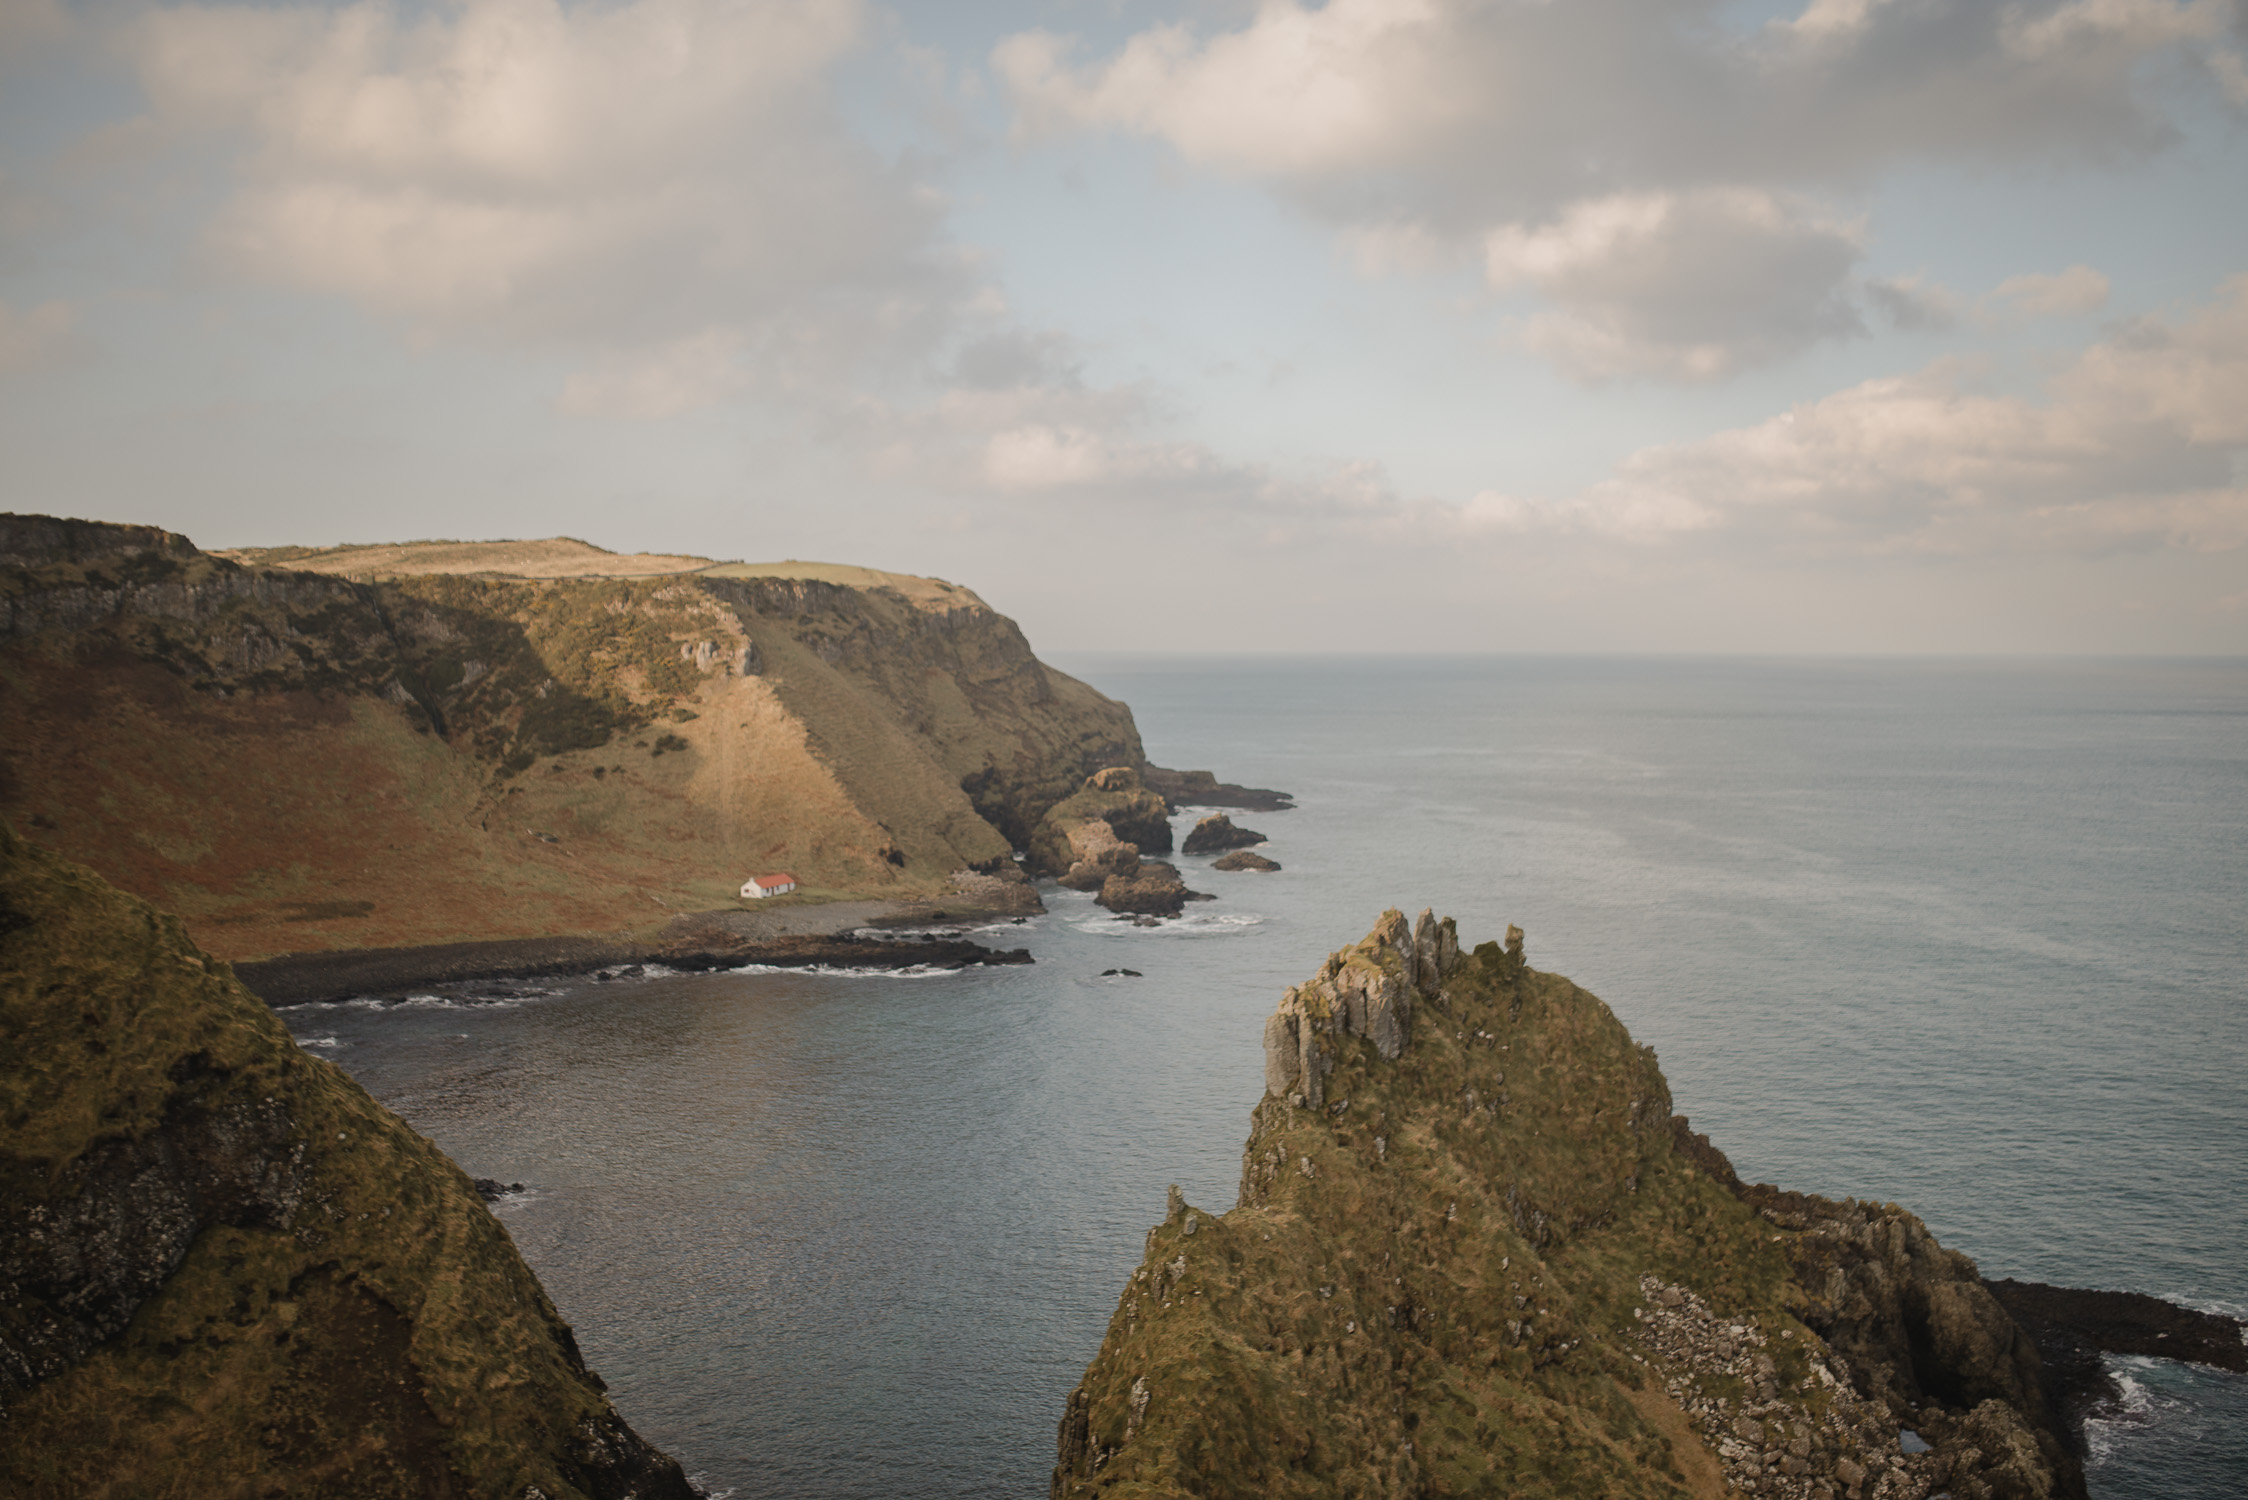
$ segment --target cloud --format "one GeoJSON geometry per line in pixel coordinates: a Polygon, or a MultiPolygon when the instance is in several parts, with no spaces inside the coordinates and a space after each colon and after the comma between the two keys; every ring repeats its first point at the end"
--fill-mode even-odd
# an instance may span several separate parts
{"type": "Polygon", "coordinates": [[[1861,325],[1845,294],[1846,279],[1861,250],[1861,231],[1766,191],[1732,188],[1613,196],[1572,203],[1557,219],[1535,226],[1507,225],[1491,231],[1484,242],[1486,275],[1494,286],[1534,285],[1558,310],[1531,319],[1525,342],[1577,378],[1594,381],[1641,375],[1707,381],[1784,357],[1822,339],[1857,331],[1861,325]]]}
{"type": "Polygon", "coordinates": [[[0,376],[47,367],[70,354],[76,346],[76,309],[65,303],[49,302],[23,310],[0,300],[0,376]]]}
{"type": "Polygon", "coordinates": [[[71,18],[57,0],[0,0],[0,69],[4,69],[8,61],[23,57],[33,49],[61,41],[72,32],[71,18]]]}
{"type": "Polygon", "coordinates": [[[2078,265],[2056,274],[2027,274],[2010,278],[1999,286],[1995,296],[2030,317],[2072,317],[2096,311],[2106,305],[2110,289],[2107,277],[2089,267],[2078,265]]]}
{"type": "Polygon", "coordinates": [[[2157,150],[2175,138],[2179,89],[2152,90],[2148,69],[2169,62],[2202,79],[2209,98],[2248,111],[2248,5],[2232,0],[1822,0],[1752,31],[1728,30],[1716,8],[1652,0],[1582,0],[1566,5],[1447,0],[1263,0],[1243,23],[1204,34],[1175,23],[1146,28],[1105,58],[1081,59],[1069,39],[1041,30],[1006,38],[991,55],[1024,137],[1091,129],[1160,139],[1192,164],[1264,182],[1337,229],[1360,268],[1373,272],[1447,265],[1446,244],[1556,249],[1607,224],[1614,238],[1604,269],[1580,255],[1575,272],[1517,272],[1555,304],[1530,330],[1530,342],[1579,378],[1712,379],[1861,327],[1848,305],[1860,296],[1892,324],[1927,328],[1959,315],[1905,280],[1841,287],[1863,235],[1795,205],[1857,192],[1886,169],[1917,163],[2117,163],[2157,150]],[[1653,248],[1669,239],[1700,253],[1728,243],[1775,274],[1763,286],[1715,261],[1653,285],[1653,248]],[[1714,290],[1732,320],[1721,327],[1700,289],[1714,290]],[[1592,282],[1635,278],[1629,293],[1591,290],[1592,282]]]}
{"type": "Polygon", "coordinates": [[[566,8],[555,0],[469,0],[423,12],[365,0],[328,11],[192,5],[150,13],[133,34],[132,54],[157,123],[225,132],[242,143],[232,193],[209,233],[222,261],[248,277],[339,295],[434,333],[575,342],[646,366],[640,374],[587,373],[565,402],[654,408],[687,399],[676,375],[726,339],[812,369],[923,335],[966,290],[959,264],[940,241],[941,207],[918,183],[882,162],[836,119],[827,76],[861,42],[867,19],[855,0],[647,0],[566,8]]]}
{"type": "Polygon", "coordinates": [[[614,356],[569,377],[556,404],[570,415],[650,420],[668,418],[706,407],[741,389],[745,382],[741,364],[741,336],[726,329],[711,329],[645,349],[614,356]]]}
{"type": "Polygon", "coordinates": [[[1966,314],[1958,297],[1942,286],[1929,283],[1917,275],[1896,278],[1871,278],[1865,283],[1864,292],[1867,300],[1881,317],[1893,326],[1910,331],[1944,330],[1957,326],[1966,314]]]}
{"type": "Polygon", "coordinates": [[[2092,552],[2159,546],[2216,552],[2248,543],[2248,278],[2231,280],[2211,303],[2173,321],[2144,320],[2087,349],[2051,379],[2041,401],[1992,392],[1960,361],[1942,361],[1912,375],[1870,381],[1749,427],[1635,454],[1609,479],[1558,501],[1484,494],[1449,517],[1453,528],[1490,532],[1574,531],[1642,541],[1722,529],[1755,533],[1829,549],[1913,553],[2092,552]]]}

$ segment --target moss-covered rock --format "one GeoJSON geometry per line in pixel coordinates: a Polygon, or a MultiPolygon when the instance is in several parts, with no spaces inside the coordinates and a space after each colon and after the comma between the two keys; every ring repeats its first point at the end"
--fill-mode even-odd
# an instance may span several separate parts
{"type": "Polygon", "coordinates": [[[675,1463],[643,1442],[615,1413],[540,1286],[463,1172],[331,1064],[303,1055],[270,1011],[186,940],[181,924],[0,828],[0,1112],[0,1193],[11,1210],[0,1226],[1,1493],[31,1497],[246,1495],[674,1497],[692,1493],[675,1463]]]}
{"type": "Polygon", "coordinates": [[[1802,1198],[1762,1203],[1674,1115],[1660,1067],[1594,995],[1524,964],[1519,933],[1462,956],[1446,923],[1394,913],[1284,996],[1266,1030],[1267,1094],[1253,1111],[1237,1207],[1213,1216],[1174,1199],[1062,1419],[1054,1495],[1709,1497],[1746,1491],[1794,1500],[1916,1500],[1944,1488],[1957,1500],[2081,1495],[2081,1478],[2043,1404],[2035,1353],[1982,1289],[1967,1258],[1943,1251],[1903,1209],[1802,1198]],[[1906,1456],[1898,1443],[1904,1425],[1930,1438],[1933,1452],[1906,1456]]]}

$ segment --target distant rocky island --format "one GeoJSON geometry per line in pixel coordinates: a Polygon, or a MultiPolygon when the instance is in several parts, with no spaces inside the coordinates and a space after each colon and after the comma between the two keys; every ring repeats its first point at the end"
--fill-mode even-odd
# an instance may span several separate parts
{"type": "Polygon", "coordinates": [[[1237,1206],[1214,1215],[1173,1196],[1062,1419],[1053,1496],[1783,1497],[1787,1500],[2026,1500],[2084,1495],[2080,1419],[2100,1383],[2099,1350],[2156,1351],[2241,1368],[2241,1324],[2138,1297],[1989,1282],[1903,1207],[1818,1198],[1740,1182],[1726,1158],[1676,1114],[1657,1061],[1594,995],[1526,964],[1521,931],[1462,952],[1452,922],[1391,913],[1281,999],[1265,1028],[1266,1092],[1252,1113],[1237,1206]]]}
{"type": "MultiPolygon", "coordinates": [[[[937,580],[824,563],[741,564],[669,555],[618,555],[572,540],[207,551],[155,527],[4,514],[0,534],[0,809],[25,836],[180,916],[205,950],[238,963],[251,985],[295,998],[347,990],[375,971],[405,983],[635,962],[799,961],[857,928],[1033,913],[1042,907],[1029,877],[1069,871],[1068,832],[1109,817],[1113,846],[1167,852],[1171,805],[1286,808],[1285,795],[1148,764],[1129,708],[1037,660],[1017,627],[967,589],[937,580]],[[785,869],[799,890],[750,914],[737,890],[750,875],[785,869]]],[[[1128,917],[1172,915],[1189,896],[1169,865],[1150,862],[1101,898],[1128,917]]],[[[865,965],[930,961],[863,942],[838,958],[865,965]]]]}

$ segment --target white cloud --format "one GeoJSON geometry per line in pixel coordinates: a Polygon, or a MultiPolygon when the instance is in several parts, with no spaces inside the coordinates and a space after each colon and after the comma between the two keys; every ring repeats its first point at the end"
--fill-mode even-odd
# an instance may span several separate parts
{"type": "MultiPolygon", "coordinates": [[[[224,261],[252,277],[341,295],[431,331],[579,341],[610,352],[657,349],[656,363],[678,371],[684,348],[716,326],[808,364],[843,359],[918,329],[963,290],[958,269],[938,241],[940,206],[856,141],[834,116],[827,75],[860,42],[866,20],[856,0],[656,0],[566,8],[555,0],[469,0],[424,12],[366,0],[329,11],[193,5],[151,13],[135,32],[134,60],[158,123],[235,131],[245,143],[234,192],[210,233],[224,261]]],[[[651,409],[682,398],[670,376],[608,374],[575,383],[570,402],[596,401],[596,389],[639,389],[651,409]]]]}
{"type": "Polygon", "coordinates": [[[569,377],[557,402],[561,410],[572,415],[632,419],[663,419],[709,406],[744,386],[745,381],[741,365],[742,339],[730,330],[714,329],[608,359],[569,377]]]}
{"type": "Polygon", "coordinates": [[[1188,162],[1265,181],[1339,230],[1359,267],[1373,273],[1445,265],[1444,244],[1494,246],[1554,307],[1529,328],[1530,342],[1578,377],[1715,378],[1860,327],[1849,305],[1859,297],[1902,326],[1933,326],[1962,312],[1906,279],[1846,289],[1840,281],[1863,235],[1782,204],[1859,192],[1878,172],[1909,163],[2113,162],[2158,149],[2174,136],[2175,87],[2157,96],[2145,75],[2157,60],[2181,61],[2214,85],[2209,96],[2248,110],[2247,9],[2240,0],[1821,0],[1746,35],[1727,31],[1708,9],[1652,0],[1488,4],[1480,0],[1263,0],[1241,24],[1203,33],[1172,23],[1143,30],[1106,58],[1078,60],[1069,41],[1043,31],[1008,37],[991,57],[1027,136],[1070,129],[1118,131],[1165,141],[1188,162]],[[1713,262],[1656,286],[1652,247],[1667,240],[1702,246],[1733,242],[1748,256],[1739,276],[1713,262]],[[1635,283],[1610,293],[1591,288],[1597,256],[1575,242],[1606,227],[1605,275],[1635,283]],[[1542,269],[1538,256],[1573,257],[1576,271],[1542,269]]]}
{"type": "Polygon", "coordinates": [[[2078,265],[2056,274],[2026,274],[2010,278],[1998,287],[1996,296],[2030,317],[2060,317],[2077,316],[2097,311],[2107,303],[2110,287],[2107,277],[2092,268],[2078,265]]]}
{"type": "Polygon", "coordinates": [[[1618,195],[1576,202],[1550,223],[1495,228],[1485,239],[1485,270],[1493,286],[1532,285],[1559,309],[1531,319],[1526,342],[1566,371],[1586,381],[1645,375],[1706,381],[1784,357],[1822,339],[1856,331],[1860,324],[1845,295],[1847,276],[1861,252],[1861,230],[1759,189],[1723,188],[1692,192],[1618,195]]]}
{"type": "Polygon", "coordinates": [[[0,376],[46,367],[69,354],[76,342],[76,311],[71,305],[54,301],[21,310],[0,300],[0,376]]]}
{"type": "Polygon", "coordinates": [[[1478,530],[1572,530],[1642,540],[1689,531],[1754,530],[1827,548],[1898,552],[1983,553],[2161,547],[2225,551],[2248,541],[2248,281],[2246,275],[2230,281],[2213,302],[2174,322],[2144,321],[2086,350],[2050,381],[2042,401],[1991,392],[1959,361],[1942,361],[1914,375],[1870,381],[1755,425],[1634,455],[1612,477],[1574,496],[1548,502],[1487,494],[1454,514],[1453,525],[1478,530]]]}

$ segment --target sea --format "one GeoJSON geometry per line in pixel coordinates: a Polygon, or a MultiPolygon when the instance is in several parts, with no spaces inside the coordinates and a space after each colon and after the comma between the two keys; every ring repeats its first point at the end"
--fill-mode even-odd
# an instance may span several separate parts
{"type": "MultiPolygon", "coordinates": [[[[1166,658],[1084,655],[1056,663],[1132,706],[1152,760],[1295,794],[1292,811],[1235,815],[1282,870],[1225,874],[1180,857],[1189,885],[1218,897],[1153,930],[1118,921],[1077,893],[1045,887],[1048,914],[983,934],[1034,953],[1034,966],[919,974],[745,972],[485,984],[287,1009],[288,1025],[478,1176],[525,1184],[498,1211],[630,1421],[715,1494],[740,1498],[1043,1496],[1059,1419],[1174,1184],[1211,1213],[1234,1204],[1249,1111],[1262,1090],[1260,1027],[1279,995],[1392,907],[1454,916],[1468,945],[1524,927],[1530,962],[1593,989],[1661,1059],[1677,1105],[1753,1182],[1908,1206],[1988,1275],[2134,1291],[2248,1316],[2248,660],[1652,659],[1492,657],[1166,658]]],[[[2088,1428],[2090,1491],[2101,1500],[2230,1500],[2248,1491],[2248,1379],[2153,1359],[2113,1361],[2125,1399],[2088,1428]]]]}

